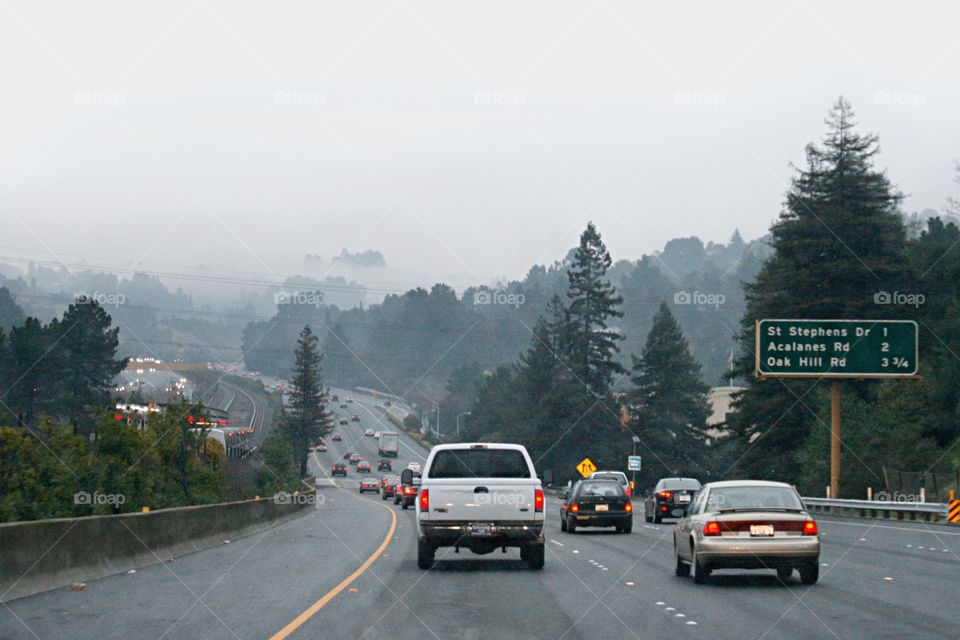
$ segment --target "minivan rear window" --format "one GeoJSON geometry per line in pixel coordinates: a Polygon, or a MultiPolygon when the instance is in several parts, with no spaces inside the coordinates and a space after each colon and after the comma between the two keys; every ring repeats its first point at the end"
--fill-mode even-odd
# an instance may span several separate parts
{"type": "Polygon", "coordinates": [[[430,478],[437,479],[460,478],[531,478],[530,471],[522,451],[511,449],[457,449],[438,451],[428,472],[430,478]]]}

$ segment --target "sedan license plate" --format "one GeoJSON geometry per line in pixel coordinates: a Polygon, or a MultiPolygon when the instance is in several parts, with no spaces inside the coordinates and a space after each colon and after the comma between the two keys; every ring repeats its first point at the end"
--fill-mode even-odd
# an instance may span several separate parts
{"type": "Polygon", "coordinates": [[[688,494],[679,494],[677,497],[677,501],[683,503],[689,503],[692,497],[688,494]]]}
{"type": "Polygon", "coordinates": [[[609,506],[605,504],[597,504],[595,508],[596,512],[605,512],[609,511],[609,506]]]}
{"type": "Polygon", "coordinates": [[[750,525],[750,535],[756,537],[768,537],[774,535],[774,529],[773,525],[750,525]]]}

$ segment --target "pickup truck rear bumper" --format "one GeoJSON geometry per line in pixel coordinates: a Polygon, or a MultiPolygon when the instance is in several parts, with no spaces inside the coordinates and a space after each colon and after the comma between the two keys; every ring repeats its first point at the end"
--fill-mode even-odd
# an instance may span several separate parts
{"type": "Polygon", "coordinates": [[[461,546],[472,547],[474,543],[486,542],[493,546],[515,546],[525,543],[544,543],[544,521],[531,521],[500,523],[460,522],[428,522],[420,521],[419,526],[419,536],[421,540],[435,546],[461,546]]]}

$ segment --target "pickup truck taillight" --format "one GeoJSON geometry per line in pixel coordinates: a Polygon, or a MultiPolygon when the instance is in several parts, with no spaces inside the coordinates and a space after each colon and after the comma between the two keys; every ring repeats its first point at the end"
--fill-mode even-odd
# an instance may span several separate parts
{"type": "Polygon", "coordinates": [[[535,501],[534,499],[535,507],[535,512],[542,512],[544,505],[544,495],[542,489],[535,489],[535,501]]]}
{"type": "Polygon", "coordinates": [[[420,502],[420,507],[421,511],[429,511],[429,490],[425,488],[421,489],[419,498],[420,502]]]}

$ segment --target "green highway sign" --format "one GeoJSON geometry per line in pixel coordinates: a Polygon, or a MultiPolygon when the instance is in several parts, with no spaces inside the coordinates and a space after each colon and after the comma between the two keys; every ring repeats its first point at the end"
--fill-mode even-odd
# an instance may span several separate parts
{"type": "Polygon", "coordinates": [[[844,378],[891,378],[914,377],[918,372],[918,328],[916,322],[905,320],[822,320],[764,319],[756,322],[756,375],[761,378],[773,377],[844,378]]]}

